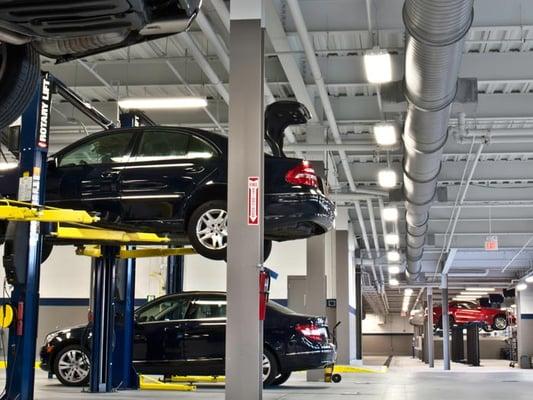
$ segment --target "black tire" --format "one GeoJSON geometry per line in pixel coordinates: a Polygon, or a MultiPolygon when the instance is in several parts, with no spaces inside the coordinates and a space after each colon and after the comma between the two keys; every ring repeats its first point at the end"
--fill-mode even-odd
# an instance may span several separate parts
{"type": "Polygon", "coordinates": [[[504,330],[506,329],[508,325],[508,321],[506,316],[504,315],[499,315],[494,318],[492,328],[495,330],[504,330]],[[501,326],[500,324],[501,322],[501,326]]]}
{"type": "Polygon", "coordinates": [[[53,248],[53,243],[49,240],[43,240],[42,246],[41,259],[41,264],[45,262],[49,257],[51,255],[53,248]]]}
{"type": "Polygon", "coordinates": [[[271,385],[274,386],[278,386],[283,384],[290,378],[291,374],[291,372],[286,372],[278,375],[274,380],[271,385]]]}
{"type": "Polygon", "coordinates": [[[22,115],[35,93],[39,82],[40,74],[40,65],[39,56],[35,49],[30,45],[15,45],[4,43],[0,45],[0,129],[7,127],[22,115]]]}
{"type": "Polygon", "coordinates": [[[6,234],[7,230],[8,222],[7,220],[1,220],[0,223],[0,245],[3,245],[5,242],[6,238],[6,234]]]}
{"type": "Polygon", "coordinates": [[[264,256],[264,261],[266,261],[269,257],[272,251],[272,241],[270,240],[264,240],[264,248],[263,252],[264,256]]]}
{"type": "Polygon", "coordinates": [[[333,374],[331,378],[332,382],[335,383],[340,383],[342,380],[342,376],[339,374],[333,374]]]}
{"type": "Polygon", "coordinates": [[[61,383],[66,386],[76,387],[88,385],[90,377],[90,364],[88,352],[79,345],[69,345],[59,351],[54,359],[53,372],[61,383]],[[70,359],[80,362],[80,367],[87,373],[77,375],[76,371],[73,375],[73,379],[69,380],[67,371],[73,370],[68,370],[64,363],[68,363],[70,359]]]}
{"type": "MultiPolygon", "coordinates": [[[[198,230],[202,231],[203,222],[201,221],[202,217],[208,213],[218,214],[220,210],[227,211],[226,201],[222,200],[214,200],[205,203],[196,208],[189,218],[189,222],[187,228],[187,233],[191,244],[197,253],[209,259],[218,260],[225,260],[227,252],[227,236],[222,241],[222,247],[217,243],[212,246],[212,249],[205,244],[206,238],[203,243],[201,239],[198,235],[198,230]]],[[[215,231],[221,229],[220,223],[217,223],[216,226],[207,227],[204,229],[214,229],[215,231]]]]}
{"type": "Polygon", "coordinates": [[[279,369],[276,358],[271,351],[265,348],[263,352],[264,357],[263,360],[263,386],[265,387],[273,385],[276,378],[278,377],[279,373],[278,374],[279,369]],[[268,372],[265,377],[266,367],[265,359],[268,359],[269,367],[268,372]]]}

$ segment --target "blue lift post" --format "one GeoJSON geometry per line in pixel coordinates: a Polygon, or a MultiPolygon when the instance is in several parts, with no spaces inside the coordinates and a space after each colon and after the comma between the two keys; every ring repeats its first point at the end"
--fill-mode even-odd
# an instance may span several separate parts
{"type": "MultiPolygon", "coordinates": [[[[34,384],[39,300],[39,290],[42,238],[40,223],[36,222],[29,222],[27,235],[18,235],[16,240],[22,242],[14,245],[19,249],[25,249],[21,263],[16,261],[13,267],[14,277],[11,303],[16,311],[15,321],[9,330],[8,360],[6,386],[2,400],[30,400],[34,398],[34,384]]],[[[18,199],[22,201],[29,201],[36,206],[42,205],[45,199],[46,173],[49,132],[49,115],[51,103],[51,88],[48,74],[44,74],[38,89],[22,118],[22,128],[20,138],[20,166],[21,176],[18,199]]]]}

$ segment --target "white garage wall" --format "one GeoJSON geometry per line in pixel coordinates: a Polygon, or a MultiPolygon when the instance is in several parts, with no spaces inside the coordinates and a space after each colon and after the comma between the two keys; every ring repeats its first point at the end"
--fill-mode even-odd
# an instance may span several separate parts
{"type": "Polygon", "coordinates": [[[363,324],[362,328],[363,334],[376,333],[413,333],[414,330],[407,317],[402,317],[398,315],[389,315],[385,318],[379,316],[374,314],[366,314],[366,318],[363,320],[363,324]]]}
{"type": "MultiPolygon", "coordinates": [[[[287,299],[287,275],[305,275],[306,269],[306,240],[297,240],[299,241],[284,242],[282,243],[274,242],[271,255],[265,265],[279,274],[278,280],[272,280],[270,297],[273,299],[287,299]]],[[[208,260],[200,256],[185,256],[185,269],[184,290],[214,290],[225,291],[226,285],[226,265],[224,262],[208,260]]]]}

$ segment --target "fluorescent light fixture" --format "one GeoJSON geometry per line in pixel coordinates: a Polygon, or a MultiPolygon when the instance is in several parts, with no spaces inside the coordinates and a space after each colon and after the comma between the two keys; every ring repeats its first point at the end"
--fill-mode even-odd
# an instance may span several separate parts
{"type": "Polygon", "coordinates": [[[460,295],[465,296],[484,296],[488,295],[488,292],[472,292],[464,291],[460,293],[462,294],[460,295]]]}
{"type": "Polygon", "coordinates": [[[398,245],[400,240],[398,235],[394,233],[393,234],[389,234],[385,235],[384,239],[386,244],[389,245],[398,245]]]}
{"type": "Polygon", "coordinates": [[[399,262],[401,257],[399,252],[397,251],[389,251],[387,254],[387,260],[390,262],[399,262]]]}
{"type": "Polygon", "coordinates": [[[493,292],[497,289],[493,288],[481,287],[467,287],[466,289],[467,291],[478,292],[476,291],[485,292],[493,292]]]}
{"type": "Polygon", "coordinates": [[[378,145],[385,146],[391,146],[397,143],[397,130],[395,125],[390,123],[379,123],[373,126],[373,131],[375,139],[378,145]]]}
{"type": "Polygon", "coordinates": [[[523,291],[527,289],[528,285],[525,283],[518,283],[520,284],[516,285],[516,291],[523,291]]]}
{"type": "Polygon", "coordinates": [[[395,171],[391,169],[385,169],[378,172],[378,179],[379,185],[385,188],[391,188],[396,186],[397,182],[397,176],[395,171]]]}
{"type": "Polygon", "coordinates": [[[399,281],[395,278],[390,278],[389,281],[389,285],[392,286],[397,286],[399,285],[399,281]]]}
{"type": "Polygon", "coordinates": [[[400,273],[400,267],[397,265],[392,265],[388,267],[388,273],[392,275],[394,275],[400,273]]]}
{"type": "Polygon", "coordinates": [[[528,276],[525,280],[525,282],[529,283],[533,283],[533,274],[532,276],[528,276]]]}
{"type": "Polygon", "coordinates": [[[186,109],[205,108],[208,104],[206,99],[201,97],[180,97],[154,98],[148,97],[146,98],[127,98],[119,100],[118,103],[119,107],[128,110],[134,109],[145,110],[151,110],[155,109],[159,110],[170,109],[186,109]]]}
{"type": "Polygon", "coordinates": [[[413,292],[413,289],[409,288],[407,288],[406,290],[405,288],[404,295],[408,297],[412,296],[413,292]]]}
{"type": "Polygon", "coordinates": [[[4,163],[0,163],[0,171],[3,171],[13,169],[18,167],[18,163],[14,162],[8,162],[4,163]]]}
{"type": "Polygon", "coordinates": [[[369,83],[384,83],[392,81],[392,63],[390,54],[388,52],[381,50],[377,49],[367,52],[364,56],[364,65],[367,79],[369,83]]]}
{"type": "Polygon", "coordinates": [[[382,218],[387,222],[393,222],[397,221],[399,217],[399,213],[397,208],[395,207],[388,207],[383,209],[382,218]]]}

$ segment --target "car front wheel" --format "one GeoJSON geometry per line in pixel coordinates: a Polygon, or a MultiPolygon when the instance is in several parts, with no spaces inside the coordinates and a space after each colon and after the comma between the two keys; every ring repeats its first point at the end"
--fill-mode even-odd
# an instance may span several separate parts
{"type": "Polygon", "coordinates": [[[507,328],[508,324],[507,318],[504,316],[496,316],[494,319],[492,327],[496,330],[504,330],[507,328]]]}
{"type": "Polygon", "coordinates": [[[282,373],[277,376],[272,383],[273,386],[278,386],[283,384],[290,378],[291,374],[291,372],[285,372],[287,373],[282,373]]]}
{"type": "Polygon", "coordinates": [[[78,345],[70,345],[72,346],[67,346],[60,351],[55,358],[54,368],[54,372],[58,379],[63,385],[70,386],[85,386],[89,383],[90,365],[89,357],[87,351],[78,345]]]}

